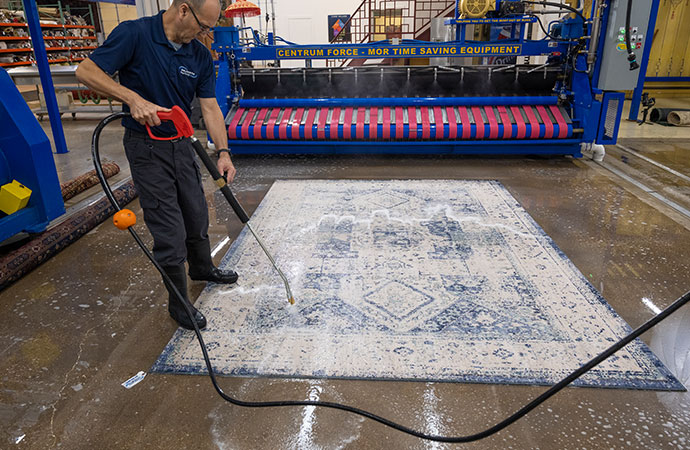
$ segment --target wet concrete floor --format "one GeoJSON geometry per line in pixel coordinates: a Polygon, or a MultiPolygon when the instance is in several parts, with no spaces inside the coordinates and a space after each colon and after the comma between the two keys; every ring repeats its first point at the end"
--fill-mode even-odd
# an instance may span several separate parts
{"type": "MultiPolygon", "coordinates": [[[[213,390],[208,377],[151,374],[129,391],[120,384],[141,370],[147,371],[177,328],[166,312],[167,296],[159,277],[129,236],[106,222],[0,294],[0,414],[0,448],[37,449],[53,448],[76,449],[439,449],[448,448],[509,449],[690,448],[690,395],[686,392],[658,392],[615,389],[567,388],[506,430],[479,442],[458,445],[424,442],[365,419],[336,411],[310,408],[246,409],[226,404],[213,390]]],[[[499,179],[631,327],[639,325],[690,288],[690,219],[594,162],[563,157],[510,157],[506,158],[365,156],[341,157],[234,157],[239,174],[233,187],[240,201],[251,214],[276,179],[499,179]]],[[[218,382],[227,393],[245,400],[312,399],[341,402],[363,408],[425,432],[446,435],[472,435],[498,422],[547,389],[543,387],[443,383],[223,377],[218,382]]],[[[690,386],[690,307],[686,307],[642,338],[685,386],[690,386]]],[[[89,146],[96,120],[80,118],[64,122],[71,153],[56,156],[62,182],[91,169],[89,146]]],[[[204,180],[210,210],[212,246],[238,234],[242,227],[206,174],[204,180]]],[[[688,183],[627,156],[635,164],[633,174],[645,173],[645,182],[663,184],[680,200],[688,183]]],[[[120,180],[128,175],[117,125],[103,135],[102,155],[122,164],[120,180]]],[[[687,143],[664,142],[666,164],[687,175],[690,171],[687,143]]],[[[626,143],[650,158],[658,158],[660,142],[626,143]]],[[[620,149],[610,149],[606,162],[625,168],[620,149]]],[[[190,285],[194,299],[205,285],[195,282],[190,285]]],[[[127,206],[141,216],[137,199],[127,206]]],[[[214,257],[218,263],[227,249],[225,244],[214,257]]],[[[142,226],[138,227],[149,246],[152,241],[142,226]]]]}

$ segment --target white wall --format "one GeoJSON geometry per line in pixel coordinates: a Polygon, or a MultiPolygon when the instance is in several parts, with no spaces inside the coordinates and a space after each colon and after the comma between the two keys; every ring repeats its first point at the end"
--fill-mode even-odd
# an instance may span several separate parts
{"type": "Polygon", "coordinates": [[[103,27],[103,31],[106,38],[114,28],[120,23],[129,20],[137,19],[137,11],[135,6],[129,5],[120,5],[111,3],[101,2],[98,6],[103,27]]]}
{"type": "Polygon", "coordinates": [[[136,8],[138,17],[151,16],[157,14],[159,10],[168,8],[172,2],[171,0],[135,0],[136,8]]]}
{"type": "MultiPolygon", "coordinates": [[[[352,14],[363,0],[340,0],[336,2],[320,0],[274,0],[276,23],[276,34],[284,39],[300,44],[328,44],[328,15],[341,14],[352,14]]],[[[271,14],[271,0],[249,0],[259,5],[262,11],[261,24],[264,33],[266,33],[265,20],[266,7],[271,14]]],[[[304,60],[297,60],[293,61],[283,60],[280,66],[287,67],[304,67],[304,60]]],[[[259,30],[259,17],[246,19],[246,23],[255,29],[259,30]]],[[[325,66],[325,60],[313,60],[314,67],[325,66]]],[[[271,31],[271,22],[269,21],[269,31],[271,31]]]]}
{"type": "MultiPolygon", "coordinates": [[[[363,0],[341,0],[334,2],[323,0],[273,0],[276,20],[276,34],[286,40],[300,44],[328,44],[328,15],[341,14],[353,14],[363,0]]],[[[265,12],[272,13],[271,0],[250,0],[261,8],[262,15],[259,17],[247,18],[245,24],[257,30],[261,30],[263,34],[267,33],[265,18],[265,12]]],[[[139,16],[156,14],[159,2],[162,8],[167,8],[172,0],[135,0],[139,16]]],[[[304,60],[281,61],[281,67],[303,67],[305,64],[304,60]]],[[[325,66],[325,60],[313,60],[313,67],[325,66]]],[[[272,21],[268,22],[268,31],[272,31],[272,21]]],[[[235,22],[239,27],[239,21],[235,22]]]]}

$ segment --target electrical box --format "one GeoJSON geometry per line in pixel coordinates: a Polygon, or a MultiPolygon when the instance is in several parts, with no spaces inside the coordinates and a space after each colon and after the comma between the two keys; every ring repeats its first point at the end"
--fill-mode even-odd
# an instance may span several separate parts
{"type": "Polygon", "coordinates": [[[13,181],[0,187],[0,210],[6,214],[12,214],[21,209],[27,206],[31,194],[31,190],[14,179],[13,181]]]}
{"type": "MultiPolygon", "coordinates": [[[[597,86],[599,89],[612,91],[631,90],[636,87],[640,69],[630,71],[625,36],[627,0],[612,0],[608,20],[608,25],[601,37],[604,41],[603,53],[597,56],[601,59],[601,69],[597,86]]],[[[653,37],[647,30],[651,11],[652,0],[634,0],[632,5],[630,25],[631,46],[637,57],[637,62],[641,64],[645,41],[653,37]]]]}

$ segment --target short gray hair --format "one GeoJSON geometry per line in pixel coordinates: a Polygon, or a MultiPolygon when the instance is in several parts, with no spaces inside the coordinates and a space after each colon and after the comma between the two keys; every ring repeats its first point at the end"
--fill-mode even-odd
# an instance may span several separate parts
{"type": "MultiPolygon", "coordinates": [[[[191,6],[193,10],[198,11],[202,8],[201,7],[209,0],[174,0],[171,6],[171,7],[175,7],[178,8],[181,4],[185,3],[191,6]]],[[[221,5],[222,7],[222,2],[221,5]]]]}

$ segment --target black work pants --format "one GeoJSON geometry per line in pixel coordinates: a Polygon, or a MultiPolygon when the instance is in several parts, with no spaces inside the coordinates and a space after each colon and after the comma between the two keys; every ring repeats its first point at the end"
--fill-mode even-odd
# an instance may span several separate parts
{"type": "MultiPolygon", "coordinates": [[[[199,261],[191,261],[192,249],[209,249],[208,228],[209,224],[208,209],[203,190],[199,168],[195,158],[195,152],[189,139],[183,139],[175,141],[157,141],[144,134],[125,129],[123,142],[131,170],[133,180],[139,196],[145,222],[154,239],[153,255],[156,260],[163,267],[179,266],[185,262],[189,253],[191,267],[199,261]]],[[[205,264],[210,261],[210,251],[206,250],[202,256],[200,262],[205,264]]]]}

